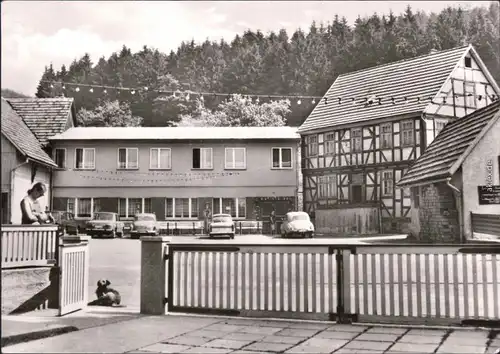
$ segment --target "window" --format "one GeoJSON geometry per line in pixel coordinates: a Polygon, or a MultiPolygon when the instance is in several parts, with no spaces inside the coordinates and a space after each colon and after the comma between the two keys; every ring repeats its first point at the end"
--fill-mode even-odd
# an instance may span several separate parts
{"type": "Polygon", "coordinates": [[[128,217],[131,217],[137,214],[142,212],[142,198],[129,198],[128,201],[128,217]]]}
{"type": "Polygon", "coordinates": [[[335,198],[337,194],[336,185],[336,175],[329,175],[327,176],[320,176],[318,179],[318,188],[319,198],[323,199],[334,198],[335,198]]]}
{"type": "Polygon", "coordinates": [[[465,57],[464,60],[464,64],[466,68],[472,68],[472,61],[471,57],[465,57]]]}
{"type": "Polygon", "coordinates": [[[464,90],[466,106],[469,107],[476,108],[475,89],[475,85],[472,83],[464,83],[464,90]]]}
{"type": "Polygon", "coordinates": [[[95,169],[95,149],[93,148],[76,148],[75,157],[75,168],[78,169],[95,169]]]}
{"type": "Polygon", "coordinates": [[[332,133],[326,133],[325,136],[325,154],[335,154],[335,135],[332,131],[332,133]]]}
{"type": "Polygon", "coordinates": [[[435,135],[439,134],[440,131],[444,129],[444,128],[447,123],[447,121],[435,120],[435,135]]]}
{"type": "Polygon", "coordinates": [[[153,213],[152,208],[152,199],[150,198],[145,198],[144,201],[144,213],[153,213]]]}
{"type": "Polygon", "coordinates": [[[306,156],[308,157],[317,156],[318,154],[318,146],[317,135],[311,135],[306,137],[306,156]]]}
{"type": "Polygon", "coordinates": [[[91,198],[78,198],[77,201],[77,208],[78,212],[77,216],[80,217],[91,217],[91,198]]]}
{"type": "Polygon", "coordinates": [[[283,169],[292,168],[292,148],[272,148],[272,168],[277,169],[283,169]]]}
{"type": "Polygon", "coordinates": [[[385,196],[392,196],[393,194],[393,172],[391,171],[384,171],[382,174],[382,195],[385,196]]]}
{"type": "Polygon", "coordinates": [[[118,213],[120,217],[127,217],[127,209],[126,207],[127,203],[127,199],[125,198],[119,198],[118,205],[118,213]]]}
{"type": "Polygon", "coordinates": [[[55,162],[59,168],[63,169],[66,168],[66,149],[62,148],[56,148],[54,154],[54,158],[55,162]]]}
{"type": "Polygon", "coordinates": [[[212,169],[213,167],[212,148],[194,148],[193,151],[193,157],[192,168],[195,169],[212,169]]]}
{"type": "Polygon", "coordinates": [[[100,200],[99,198],[94,198],[93,201],[93,213],[99,212],[103,210],[101,210],[101,205],[100,200]]]}
{"type": "Polygon", "coordinates": [[[195,198],[166,198],[166,218],[198,218],[198,200],[195,198]]]}
{"type": "Polygon", "coordinates": [[[392,146],[392,123],[388,123],[386,124],[382,124],[380,127],[380,145],[382,149],[387,148],[391,148],[392,146]]]}
{"type": "Polygon", "coordinates": [[[151,148],[150,151],[150,169],[171,169],[171,149],[169,148],[151,148]]]}
{"type": "Polygon", "coordinates": [[[246,149],[244,148],[226,148],[225,151],[225,169],[245,169],[246,167],[246,149]]]}
{"type": "Polygon", "coordinates": [[[402,142],[402,146],[409,146],[414,144],[414,130],[413,123],[412,119],[407,121],[403,121],[401,124],[401,130],[402,138],[401,136],[402,142]]]}
{"type": "Polygon", "coordinates": [[[214,209],[213,214],[230,214],[234,218],[246,218],[246,198],[214,198],[214,209]]]}
{"type": "Polygon", "coordinates": [[[136,148],[119,148],[118,151],[118,168],[121,169],[137,169],[138,167],[138,149],[136,148]]]}
{"type": "Polygon", "coordinates": [[[69,198],[67,201],[67,208],[66,210],[74,215],[75,213],[75,199],[73,198],[69,198]]]}
{"type": "Polygon", "coordinates": [[[362,151],[362,130],[361,128],[351,129],[352,151],[354,152],[358,152],[362,151]]]}

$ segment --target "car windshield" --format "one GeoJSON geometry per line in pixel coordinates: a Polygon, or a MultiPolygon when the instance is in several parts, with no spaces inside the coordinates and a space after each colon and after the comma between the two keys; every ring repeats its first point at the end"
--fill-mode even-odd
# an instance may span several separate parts
{"type": "Polygon", "coordinates": [[[114,214],[112,213],[95,213],[93,219],[96,220],[114,220],[114,214]]]}
{"type": "Polygon", "coordinates": [[[309,221],[309,216],[306,214],[295,214],[290,216],[289,215],[289,220],[292,221],[309,221]]]}
{"type": "Polygon", "coordinates": [[[214,216],[212,221],[214,222],[212,223],[220,223],[227,222],[231,222],[231,220],[232,220],[230,216],[214,216]]]}
{"type": "Polygon", "coordinates": [[[154,221],[156,220],[154,215],[136,215],[135,217],[135,221],[154,221]]]}

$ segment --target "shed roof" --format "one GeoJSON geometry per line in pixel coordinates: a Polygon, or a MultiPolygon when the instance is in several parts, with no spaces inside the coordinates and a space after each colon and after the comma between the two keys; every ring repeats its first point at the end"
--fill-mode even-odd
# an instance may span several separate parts
{"type": "Polygon", "coordinates": [[[51,141],[64,140],[242,140],[265,140],[270,139],[299,140],[300,138],[296,127],[287,127],[282,127],[77,127],[71,128],[62,133],[50,138],[51,141]]]}
{"type": "Polygon", "coordinates": [[[55,163],[41,147],[40,143],[22,119],[4,98],[1,99],[1,130],[5,137],[25,156],[47,166],[58,167],[55,163]]]}
{"type": "Polygon", "coordinates": [[[357,71],[340,75],[338,77],[298,130],[301,133],[329,127],[400,115],[423,112],[429,102],[428,100],[410,100],[406,103],[402,102],[402,97],[434,97],[450,75],[460,59],[472,46],[464,46],[456,48],[435,52],[410,59],[403,60],[357,71]],[[382,98],[382,104],[378,105],[378,98],[373,104],[366,106],[364,100],[373,96],[382,98]],[[354,98],[363,100],[353,105],[350,98],[354,98]],[[400,98],[398,103],[392,104],[391,97],[400,98]],[[338,98],[342,98],[339,105],[338,98]]]}
{"type": "Polygon", "coordinates": [[[478,142],[480,138],[491,126],[494,122],[500,118],[500,101],[498,100],[491,104],[468,115],[456,120],[449,122],[428,147],[425,151],[414,163],[408,171],[397,184],[399,186],[409,186],[443,179],[451,177],[462,162],[465,157],[478,142]]]}
{"type": "Polygon", "coordinates": [[[48,143],[48,138],[64,131],[71,113],[73,102],[73,98],[59,97],[54,98],[8,98],[7,100],[13,108],[21,117],[43,146],[48,143]]]}

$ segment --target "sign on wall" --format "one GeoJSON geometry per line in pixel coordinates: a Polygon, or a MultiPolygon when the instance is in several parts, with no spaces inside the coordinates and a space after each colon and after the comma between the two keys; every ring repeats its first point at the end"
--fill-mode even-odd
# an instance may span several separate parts
{"type": "Polygon", "coordinates": [[[483,205],[500,204],[500,185],[490,185],[486,186],[478,186],[479,205],[483,205]]]}

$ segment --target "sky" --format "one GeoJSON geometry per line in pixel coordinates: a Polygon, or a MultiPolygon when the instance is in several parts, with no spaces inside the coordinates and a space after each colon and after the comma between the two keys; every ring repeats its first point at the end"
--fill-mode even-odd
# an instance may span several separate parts
{"type": "Polygon", "coordinates": [[[95,64],[101,56],[107,57],[112,53],[120,50],[124,44],[134,52],[146,45],[167,53],[175,49],[183,41],[197,41],[225,39],[230,42],[236,34],[242,34],[246,29],[259,30],[266,33],[284,28],[290,33],[300,27],[306,31],[313,21],[327,23],[336,15],[345,16],[351,26],[358,15],[387,14],[390,10],[399,15],[409,3],[414,11],[437,12],[448,6],[460,6],[467,8],[478,6],[488,6],[489,1],[162,1],[8,1],[1,2],[1,86],[33,96],[45,66],[52,63],[57,71],[63,63],[68,67],[73,59],[78,59],[87,52],[95,64]]]}

